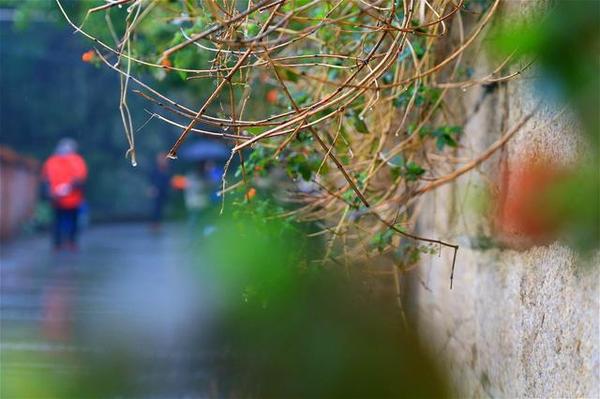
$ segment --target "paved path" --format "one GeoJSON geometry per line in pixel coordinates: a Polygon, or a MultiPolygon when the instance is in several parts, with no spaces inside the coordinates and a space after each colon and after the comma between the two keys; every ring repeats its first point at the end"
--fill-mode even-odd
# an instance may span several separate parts
{"type": "Polygon", "coordinates": [[[124,378],[130,382],[133,378],[149,392],[157,392],[168,397],[186,397],[187,390],[210,386],[210,378],[198,365],[210,360],[212,355],[204,348],[189,348],[190,337],[199,343],[203,323],[210,318],[212,310],[208,294],[211,281],[202,274],[201,258],[184,225],[168,225],[159,233],[150,231],[145,224],[132,225],[111,225],[94,227],[84,232],[80,250],[76,253],[52,253],[47,237],[20,240],[3,246],[0,253],[0,356],[3,384],[1,398],[7,397],[6,385],[25,378],[35,379],[38,371],[42,374],[89,368],[90,354],[110,353],[109,361],[131,363],[136,370],[127,370],[124,378]]]}

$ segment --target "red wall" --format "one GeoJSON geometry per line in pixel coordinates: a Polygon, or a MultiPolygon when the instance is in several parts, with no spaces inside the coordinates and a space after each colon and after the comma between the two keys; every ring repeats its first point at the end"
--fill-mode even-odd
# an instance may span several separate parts
{"type": "Polygon", "coordinates": [[[0,239],[4,240],[13,236],[24,222],[32,216],[37,199],[39,178],[39,169],[37,161],[21,156],[7,147],[0,146],[0,239]]]}

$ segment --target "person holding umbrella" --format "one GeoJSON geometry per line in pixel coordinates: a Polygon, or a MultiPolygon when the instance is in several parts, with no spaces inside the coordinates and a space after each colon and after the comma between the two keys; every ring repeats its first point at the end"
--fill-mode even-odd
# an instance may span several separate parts
{"type": "Polygon", "coordinates": [[[184,161],[193,162],[196,166],[185,175],[184,196],[186,207],[190,216],[190,225],[195,228],[211,204],[218,202],[218,198],[217,194],[222,175],[222,169],[219,165],[219,161],[226,160],[230,154],[230,150],[223,144],[219,142],[207,140],[199,140],[182,149],[180,153],[180,159],[184,161]]]}

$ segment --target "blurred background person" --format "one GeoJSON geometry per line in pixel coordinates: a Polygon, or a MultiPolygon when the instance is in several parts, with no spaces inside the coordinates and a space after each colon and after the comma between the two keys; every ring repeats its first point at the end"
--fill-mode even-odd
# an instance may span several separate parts
{"type": "Polygon", "coordinates": [[[167,158],[166,157],[166,153],[162,152],[156,155],[155,164],[150,176],[150,183],[151,185],[149,193],[152,200],[151,229],[155,230],[159,230],[164,214],[164,209],[168,200],[168,196],[169,192],[171,175],[167,158]]]}
{"type": "Polygon", "coordinates": [[[216,161],[212,160],[208,160],[205,165],[205,176],[208,186],[210,193],[210,199],[212,204],[216,205],[220,203],[220,199],[219,192],[221,189],[223,172],[223,167],[219,165],[216,161]]]}
{"type": "Polygon", "coordinates": [[[84,160],[77,152],[77,142],[70,138],[63,138],[58,142],[54,154],[45,161],[42,170],[42,179],[45,184],[46,191],[49,197],[54,211],[53,238],[53,245],[55,250],[68,249],[73,251],[77,250],[78,220],[81,207],[84,201],[84,193],[83,186],[87,178],[87,167],[84,160]]]}
{"type": "Polygon", "coordinates": [[[209,200],[208,189],[205,178],[203,174],[203,163],[198,163],[196,167],[190,170],[185,176],[186,185],[185,183],[184,196],[185,206],[188,214],[189,224],[192,229],[195,229],[201,221],[201,217],[208,207],[209,205],[209,200]]]}
{"type": "Polygon", "coordinates": [[[189,225],[192,230],[201,227],[204,235],[210,234],[214,228],[213,213],[220,201],[218,193],[221,187],[221,180],[223,172],[222,162],[228,159],[231,151],[225,144],[212,140],[197,140],[182,149],[180,159],[189,163],[191,167],[185,175],[183,187],[185,205],[189,221],[189,225]]]}

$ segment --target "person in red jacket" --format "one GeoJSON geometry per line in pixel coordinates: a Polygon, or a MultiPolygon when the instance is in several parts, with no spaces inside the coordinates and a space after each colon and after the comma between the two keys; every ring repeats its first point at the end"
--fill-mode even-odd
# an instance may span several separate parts
{"type": "Polygon", "coordinates": [[[46,185],[54,211],[53,245],[56,250],[67,248],[73,250],[77,249],[77,231],[79,211],[84,199],[83,185],[87,178],[87,167],[85,161],[77,152],[77,144],[73,139],[65,138],[59,141],[54,154],[45,161],[42,170],[42,178],[46,185]]]}

